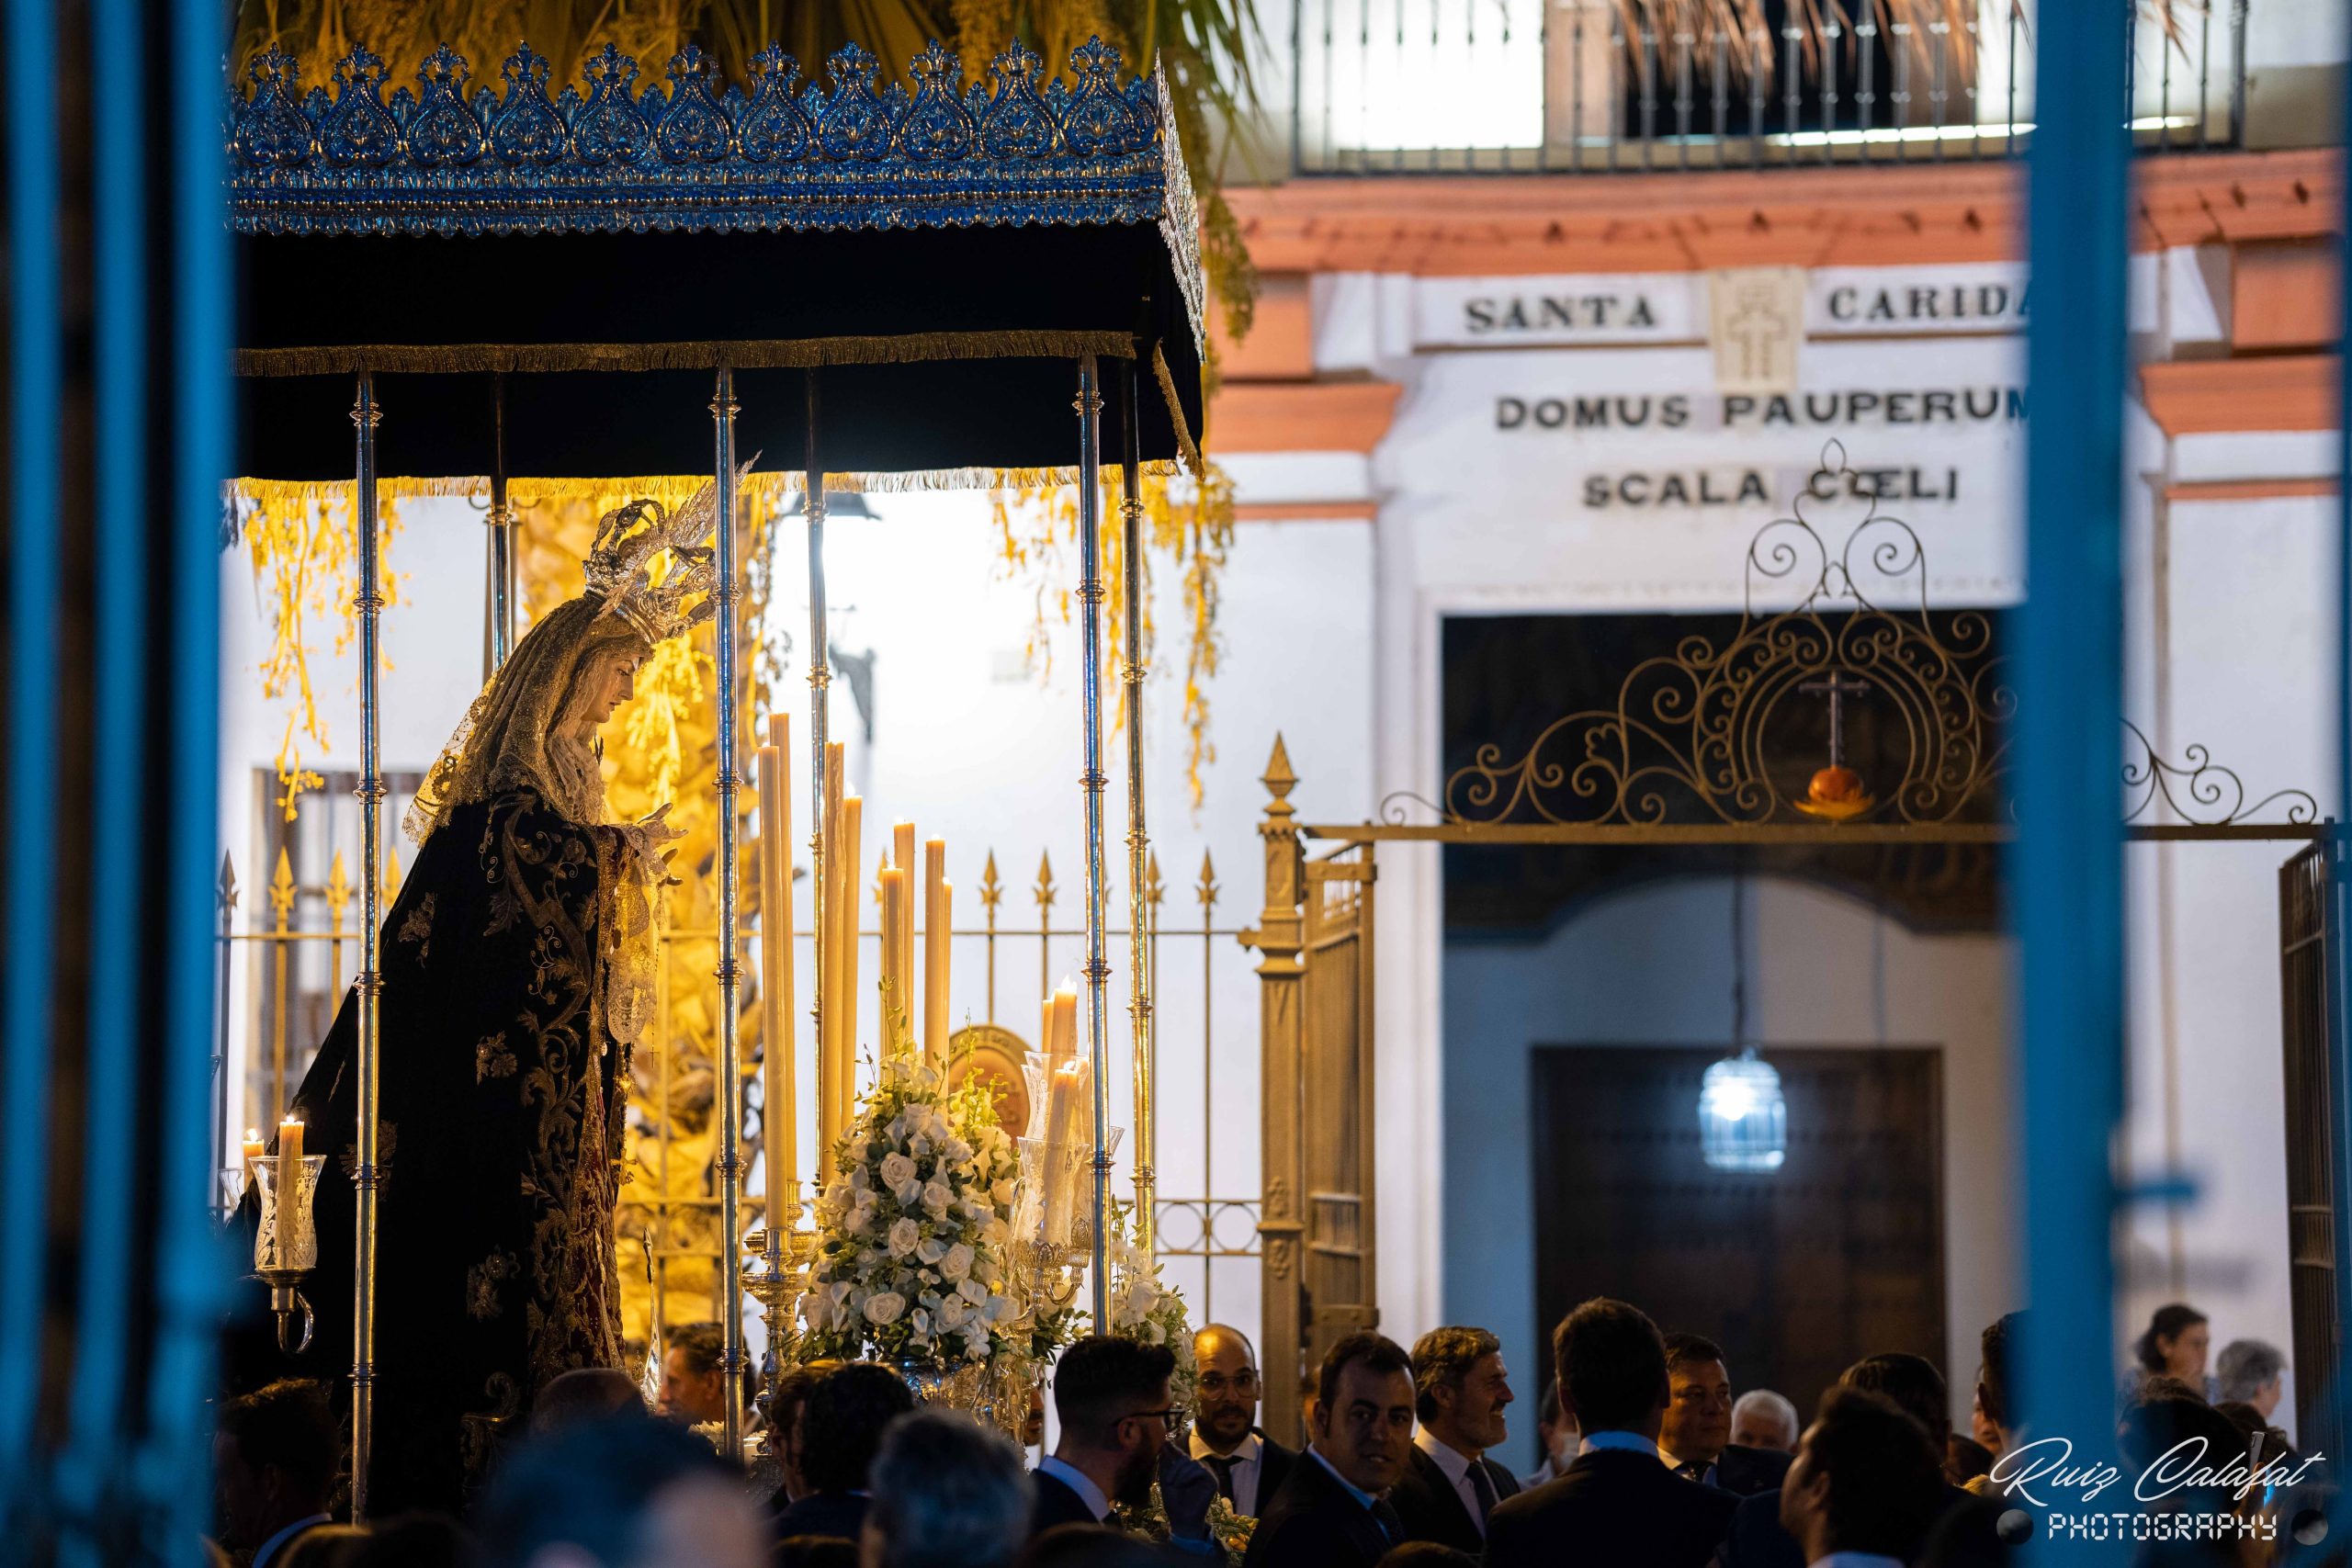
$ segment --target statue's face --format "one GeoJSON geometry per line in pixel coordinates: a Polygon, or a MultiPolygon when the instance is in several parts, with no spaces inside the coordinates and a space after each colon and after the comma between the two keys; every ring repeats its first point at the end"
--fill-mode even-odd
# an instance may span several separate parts
{"type": "Polygon", "coordinates": [[[581,694],[572,716],[576,725],[592,733],[634,695],[634,674],[648,653],[642,643],[631,641],[608,645],[590,653],[588,668],[582,673],[581,694]]]}

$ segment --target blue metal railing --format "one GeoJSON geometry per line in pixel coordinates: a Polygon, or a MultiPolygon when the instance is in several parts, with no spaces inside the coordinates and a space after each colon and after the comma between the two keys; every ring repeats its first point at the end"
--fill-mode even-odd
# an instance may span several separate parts
{"type": "MultiPolygon", "coordinates": [[[[2036,22],[2008,0],[1981,0],[1973,16],[1910,20],[1908,11],[1867,6],[1829,12],[1818,29],[1794,24],[1779,3],[1765,6],[1766,25],[1740,31],[1653,23],[1648,6],[1619,0],[1295,0],[1292,15],[1292,159],[1295,174],[1635,172],[2007,159],[2029,151],[2036,122],[2036,22]]],[[[2233,147],[2243,139],[2246,0],[2157,10],[2122,0],[2132,140],[2143,152],[2233,147]]]]}

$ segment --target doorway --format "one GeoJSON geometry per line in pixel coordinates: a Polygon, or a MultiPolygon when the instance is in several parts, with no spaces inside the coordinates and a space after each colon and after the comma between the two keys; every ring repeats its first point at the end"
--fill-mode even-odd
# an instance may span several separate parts
{"type": "Polygon", "coordinates": [[[1702,1074],[1721,1047],[1604,1045],[1539,1046],[1532,1053],[1537,1317],[1546,1333],[1578,1302],[1600,1294],[1636,1303],[1666,1331],[1697,1332],[1723,1345],[1736,1392],[1766,1386],[1788,1395],[1804,1414],[1848,1365],[1868,1354],[1902,1350],[1928,1358],[1959,1382],[1973,1369],[1948,1364],[1941,1135],[1942,1056],[1939,1047],[1770,1048],[1788,1101],[1788,1156],[1781,1169],[1764,1175],[1712,1170],[1702,1160],[1696,1109],[1702,1074]]]}

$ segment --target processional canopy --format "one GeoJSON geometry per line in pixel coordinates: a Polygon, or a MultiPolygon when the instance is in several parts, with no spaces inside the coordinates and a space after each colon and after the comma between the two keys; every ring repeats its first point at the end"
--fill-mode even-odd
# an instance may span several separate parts
{"type": "Polygon", "coordinates": [[[306,92],[291,55],[266,51],[230,96],[231,204],[244,290],[237,360],[243,397],[239,472],[280,480],[345,479],[352,468],[347,378],[371,370],[401,416],[384,425],[379,471],[390,476],[482,476],[494,463],[488,393],[400,389],[410,378],[503,378],[505,468],[517,476],[589,478],[692,470],[707,449],[710,371],[735,369],[746,450],[799,451],[805,371],[823,367],[825,467],[850,473],[1059,468],[1073,451],[1069,361],[1085,354],[1141,360],[1140,436],[1145,460],[1192,459],[1202,411],[1203,291],[1197,218],[1162,77],[1120,79],[1120,55],[1097,39],[1072,51],[1067,81],[1016,41],[967,88],[958,57],[935,42],[910,64],[913,89],[879,83],[879,62],[854,43],[833,54],[818,84],[775,44],[752,58],[749,84],[723,82],[714,59],[691,44],[668,61],[664,85],[639,85],[640,64],[608,43],[578,83],[550,95],[548,61],[524,45],[502,63],[499,88],[475,84],[469,61],[445,48],[389,95],[385,62],[361,47],[306,92]]]}

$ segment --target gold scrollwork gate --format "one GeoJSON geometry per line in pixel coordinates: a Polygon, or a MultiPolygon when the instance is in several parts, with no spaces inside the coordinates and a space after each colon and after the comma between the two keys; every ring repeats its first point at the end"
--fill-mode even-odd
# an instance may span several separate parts
{"type": "MultiPolygon", "coordinates": [[[[1925,541],[1904,521],[1883,513],[1835,441],[1789,516],[1765,525],[1747,548],[1742,613],[1727,637],[1693,634],[1625,671],[1612,701],[1555,718],[1514,754],[1497,742],[1480,745],[1430,801],[1401,791],[1384,800],[1379,822],[1302,823],[1288,797],[1298,782],[1279,736],[1264,775],[1265,908],[1241,941],[1261,954],[1263,1186],[1261,1216],[1265,1428],[1284,1442],[1299,1436],[1299,1372],[1342,1334],[1376,1325],[1373,1017],[1374,852],[1381,841],[1468,845],[2003,845],[2018,834],[2004,788],[2017,705],[1988,611],[1932,604],[1925,541]],[[1847,494],[1867,501],[1864,515],[1836,542],[1807,517],[1808,502],[1847,494]],[[1883,744],[1850,756],[1845,744],[1849,713],[1883,728],[1883,744]],[[1806,703],[1826,724],[1797,722],[1806,703]]],[[[2286,788],[2258,796],[2199,744],[2167,758],[2141,728],[2122,719],[2118,834],[2135,841],[2323,841],[2341,836],[2308,792],[2286,788]]]]}

